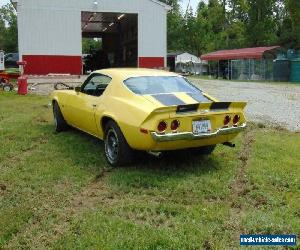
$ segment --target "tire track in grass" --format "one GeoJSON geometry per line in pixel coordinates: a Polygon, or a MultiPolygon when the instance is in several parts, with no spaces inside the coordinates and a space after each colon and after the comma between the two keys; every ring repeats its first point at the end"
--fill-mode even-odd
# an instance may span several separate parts
{"type": "MultiPolygon", "coordinates": [[[[79,192],[70,197],[68,204],[63,207],[53,207],[50,211],[46,204],[39,208],[39,214],[44,214],[49,217],[55,217],[55,219],[49,221],[45,220],[41,220],[27,225],[27,227],[8,242],[4,249],[15,249],[19,248],[38,249],[51,249],[57,240],[58,240],[71,230],[72,230],[72,222],[86,212],[102,206],[107,207],[111,207],[115,206],[120,202],[126,201],[132,199],[132,195],[112,190],[106,183],[107,178],[111,172],[116,171],[113,169],[103,169],[101,173],[79,192]]],[[[140,221],[135,217],[137,223],[144,223],[140,221]]],[[[138,198],[144,200],[144,195],[138,198]]],[[[156,221],[152,223],[162,223],[157,221],[156,221]]]]}
{"type": "Polygon", "coordinates": [[[88,185],[78,193],[73,195],[70,199],[69,205],[62,208],[54,207],[50,210],[48,204],[45,204],[38,208],[39,214],[43,214],[55,217],[55,219],[47,222],[44,220],[34,220],[23,229],[23,231],[18,232],[2,249],[15,249],[19,248],[38,249],[47,249],[66,232],[69,230],[71,221],[85,211],[91,209],[100,203],[113,202],[115,198],[117,198],[118,194],[113,193],[106,187],[105,180],[108,173],[112,171],[111,169],[103,169],[101,173],[88,185]]]}
{"type": "MultiPolygon", "coordinates": [[[[1,171],[0,176],[0,186],[6,186],[6,184],[3,179],[5,175],[6,175],[14,171],[19,168],[22,162],[29,158],[36,153],[40,146],[48,143],[48,139],[43,137],[38,137],[33,139],[33,143],[27,147],[22,149],[17,153],[6,156],[0,163],[0,167],[1,171]]],[[[0,191],[0,195],[1,197],[1,193],[0,191]]]]}
{"type": "MultiPolygon", "coordinates": [[[[102,204],[114,204],[121,199],[124,199],[124,195],[110,189],[106,184],[106,180],[109,173],[114,170],[108,169],[103,169],[101,173],[89,184],[79,192],[72,195],[68,199],[69,201],[66,206],[62,207],[56,205],[49,210],[46,204],[38,209],[40,214],[45,214],[46,219],[29,224],[21,231],[12,238],[4,248],[7,249],[25,248],[44,249],[51,248],[55,242],[68,232],[71,228],[74,218],[79,217],[86,211],[90,210],[102,204]],[[46,220],[50,217],[55,217],[54,219],[46,220]]],[[[244,192],[245,187],[244,186],[246,180],[245,175],[252,144],[254,142],[252,129],[248,129],[243,135],[244,139],[241,151],[239,155],[239,159],[241,166],[231,188],[232,190],[228,201],[232,203],[231,216],[230,220],[228,221],[227,230],[237,232],[241,232],[240,228],[239,219],[242,215],[242,208],[235,205],[234,202],[239,195],[244,192]]]]}
{"type": "Polygon", "coordinates": [[[225,230],[232,231],[232,237],[230,245],[235,248],[237,242],[239,242],[239,235],[245,233],[243,226],[241,224],[241,219],[244,215],[244,211],[243,202],[240,198],[247,194],[248,190],[247,188],[248,178],[246,174],[249,163],[251,157],[252,147],[255,141],[255,125],[250,124],[246,131],[244,132],[243,137],[243,141],[241,150],[238,156],[239,164],[239,169],[237,174],[235,178],[230,187],[231,193],[229,198],[230,206],[231,206],[230,213],[230,217],[225,226],[225,230]]]}

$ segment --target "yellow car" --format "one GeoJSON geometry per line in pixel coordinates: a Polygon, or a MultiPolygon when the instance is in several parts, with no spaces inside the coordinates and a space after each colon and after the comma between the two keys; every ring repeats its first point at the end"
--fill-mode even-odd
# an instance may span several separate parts
{"type": "Polygon", "coordinates": [[[246,121],[242,110],[246,107],[246,102],[221,102],[203,92],[183,77],[177,74],[164,71],[145,69],[106,69],[93,72],[81,86],[74,89],[54,91],[51,95],[56,131],[59,132],[64,130],[69,126],[75,127],[104,141],[106,160],[113,166],[126,164],[132,161],[137,151],[159,152],[188,149],[195,149],[200,153],[210,154],[217,144],[233,146],[231,142],[246,126],[246,121]]]}

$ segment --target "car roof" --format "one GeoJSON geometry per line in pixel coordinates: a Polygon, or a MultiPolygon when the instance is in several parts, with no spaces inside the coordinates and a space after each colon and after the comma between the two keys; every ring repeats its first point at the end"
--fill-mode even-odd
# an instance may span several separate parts
{"type": "Polygon", "coordinates": [[[92,73],[98,73],[111,76],[112,77],[120,77],[124,79],[127,79],[132,77],[149,76],[179,76],[179,75],[172,72],[168,72],[163,70],[150,69],[140,68],[115,68],[111,69],[107,69],[99,70],[92,73]]]}

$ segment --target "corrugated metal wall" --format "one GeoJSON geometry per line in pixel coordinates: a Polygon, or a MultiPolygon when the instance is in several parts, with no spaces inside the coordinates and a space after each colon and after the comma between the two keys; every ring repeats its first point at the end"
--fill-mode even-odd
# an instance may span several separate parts
{"type": "Polygon", "coordinates": [[[167,10],[162,6],[149,0],[99,0],[97,5],[94,4],[94,0],[63,0],[19,0],[18,5],[19,44],[20,55],[72,55],[78,56],[82,54],[81,47],[82,40],[81,33],[81,11],[102,12],[133,13],[138,13],[138,57],[162,57],[166,58],[167,44],[167,25],[166,18],[167,10]]]}

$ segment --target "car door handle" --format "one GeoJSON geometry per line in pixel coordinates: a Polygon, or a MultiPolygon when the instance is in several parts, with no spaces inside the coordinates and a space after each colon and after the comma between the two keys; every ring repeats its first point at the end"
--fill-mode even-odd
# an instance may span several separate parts
{"type": "Polygon", "coordinates": [[[95,108],[98,106],[95,104],[92,105],[94,109],[95,108]]]}

